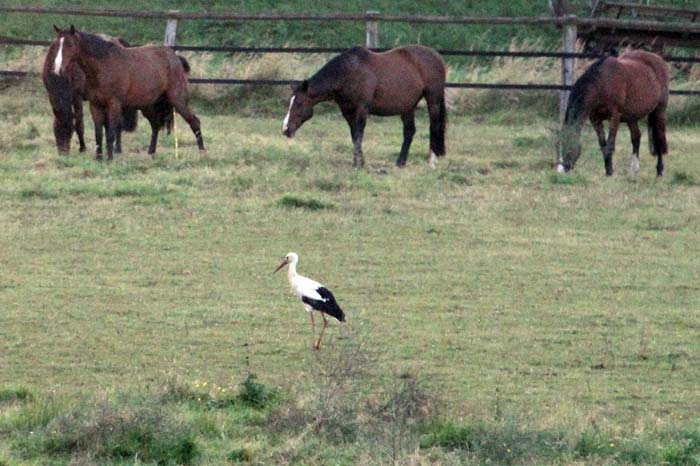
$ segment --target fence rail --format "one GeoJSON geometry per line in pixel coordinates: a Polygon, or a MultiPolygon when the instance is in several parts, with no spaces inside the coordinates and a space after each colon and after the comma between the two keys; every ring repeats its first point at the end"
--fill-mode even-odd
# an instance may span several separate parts
{"type": "MultiPolygon", "coordinates": [[[[376,26],[377,22],[396,22],[434,24],[555,26],[564,28],[566,37],[579,28],[590,30],[599,27],[618,27],[640,31],[679,32],[690,34],[700,34],[700,24],[689,22],[662,23],[655,21],[624,20],[607,18],[582,18],[572,15],[553,17],[494,17],[387,15],[376,12],[323,14],[270,13],[250,14],[228,13],[188,13],[176,11],[135,11],[0,5],[0,12],[36,14],[79,15],[105,17],[160,19],[167,19],[166,44],[178,51],[239,53],[261,54],[266,53],[339,53],[347,49],[340,47],[260,47],[179,45],[175,43],[177,20],[258,21],[363,21],[367,23],[367,41],[376,44],[378,34],[376,26]]],[[[442,49],[437,51],[445,56],[480,57],[551,58],[562,59],[563,76],[561,84],[521,83],[470,83],[448,82],[446,87],[463,89],[542,90],[561,91],[562,109],[573,83],[571,73],[573,66],[572,59],[595,59],[602,55],[574,52],[570,39],[564,41],[564,52],[536,51],[498,51],[442,49]]],[[[237,79],[231,78],[191,78],[190,82],[198,84],[227,85],[289,85],[299,81],[291,80],[237,79]]],[[[51,42],[0,36],[0,45],[48,46],[51,42]]],[[[27,71],[0,70],[0,77],[17,78],[38,75],[27,71]]],[[[700,63],[700,58],[679,56],[665,56],[666,61],[684,63],[700,63]]],[[[700,96],[700,90],[671,90],[672,95],[700,96]]],[[[372,50],[381,51],[388,49],[376,47],[372,50]]]]}
{"type": "MultiPolygon", "coordinates": [[[[539,90],[562,91],[570,91],[572,86],[552,84],[508,83],[472,83],[446,82],[446,88],[469,89],[519,90],[539,90]]],[[[297,84],[301,81],[295,80],[275,80],[253,79],[215,78],[190,78],[189,82],[193,84],[228,85],[274,86],[291,85],[297,84]]],[[[0,70],[0,77],[11,78],[39,77],[40,73],[24,71],[10,71],[0,70]]],[[[670,95],[693,96],[700,96],[700,90],[671,90],[670,95]]]]}
{"type": "Polygon", "coordinates": [[[319,14],[297,13],[255,13],[205,12],[155,11],[133,11],[102,9],[45,7],[37,6],[0,5],[0,11],[10,13],[49,14],[61,15],[158,19],[199,20],[234,21],[317,21],[321,22],[336,21],[363,21],[438,24],[485,25],[545,25],[556,26],[573,25],[586,28],[605,27],[620,27],[644,30],[686,32],[700,32],[700,24],[689,22],[660,23],[657,21],[635,20],[625,20],[609,18],[590,18],[567,15],[555,17],[546,16],[534,17],[493,17],[417,15],[392,15],[373,12],[359,13],[339,13],[319,14]]]}

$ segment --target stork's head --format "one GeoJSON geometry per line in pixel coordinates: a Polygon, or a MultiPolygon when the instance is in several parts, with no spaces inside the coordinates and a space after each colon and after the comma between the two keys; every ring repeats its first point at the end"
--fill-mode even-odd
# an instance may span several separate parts
{"type": "Polygon", "coordinates": [[[289,264],[295,264],[298,260],[298,256],[295,252],[291,252],[286,255],[284,259],[280,264],[275,270],[273,273],[277,272],[285,266],[289,264]]]}

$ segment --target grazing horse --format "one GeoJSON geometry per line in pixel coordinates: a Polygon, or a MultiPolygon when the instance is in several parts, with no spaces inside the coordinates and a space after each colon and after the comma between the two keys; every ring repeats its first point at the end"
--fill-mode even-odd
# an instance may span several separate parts
{"type": "Polygon", "coordinates": [[[615,149],[615,139],[620,122],[626,122],[630,130],[633,150],[629,173],[635,175],[639,168],[639,150],[641,135],[638,120],[648,117],[650,151],[657,156],[657,176],[662,176],[664,171],[663,156],[668,151],[665,133],[667,104],[669,95],[669,71],[663,59],[654,53],[636,50],[627,52],[620,56],[602,58],[589,67],[575,83],[568,101],[565,118],[559,138],[557,171],[562,172],[572,170],[581,153],[580,136],[582,127],[588,117],[595,129],[604,158],[606,176],[613,175],[612,155],[615,149]],[[603,120],[609,120],[609,134],[606,140],[603,124],[603,120]]]}
{"type": "MultiPolygon", "coordinates": [[[[78,137],[80,152],[84,152],[86,148],[84,136],[83,102],[86,98],[85,81],[85,75],[78,65],[74,64],[67,68],[63,76],[59,76],[57,66],[59,44],[52,42],[47,53],[42,70],[42,79],[48,94],[54,115],[54,122],[53,126],[57,149],[60,154],[67,154],[70,150],[71,135],[74,129],[78,137]]],[[[137,123],[136,109],[125,109],[116,136],[116,152],[121,153],[121,130],[132,131],[136,129],[137,123]]],[[[108,39],[127,46],[123,39],[109,38],[108,39]]],[[[101,153],[101,136],[97,142],[98,150],[101,153]]]]}
{"type": "Polygon", "coordinates": [[[283,134],[291,138],[299,127],[313,115],[313,107],[321,101],[335,100],[349,125],[354,148],[352,165],[357,168],[363,167],[362,138],[368,114],[383,116],[400,115],[403,121],[403,142],[396,166],[404,167],[415,131],[415,109],[420,98],[426,99],[430,121],[430,165],[434,168],[438,156],[445,155],[446,110],[444,92],[446,76],[446,67],[440,55],[433,49],[416,45],[399,47],[382,53],[375,53],[363,47],[355,47],[333,58],[314,75],[296,87],[288,103],[288,111],[283,124],[283,134]]]}
{"type": "MultiPolygon", "coordinates": [[[[162,97],[178,112],[190,126],[196,138],[200,151],[204,153],[204,145],[199,120],[189,107],[188,81],[183,63],[173,50],[164,46],[148,46],[125,48],[92,34],[78,31],[73,26],[68,30],[58,30],[56,41],[59,45],[60,66],[58,65],[60,76],[72,63],[77,63],[86,76],[86,91],[95,125],[107,124],[107,151],[109,160],[113,159],[113,147],[116,129],[122,110],[128,107],[143,109],[158,102],[162,97]]],[[[99,152],[96,158],[101,159],[99,152]]]]}

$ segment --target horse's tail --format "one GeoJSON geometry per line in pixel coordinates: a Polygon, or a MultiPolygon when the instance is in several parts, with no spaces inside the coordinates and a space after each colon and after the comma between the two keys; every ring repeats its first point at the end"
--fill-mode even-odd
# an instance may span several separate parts
{"type": "Polygon", "coordinates": [[[649,114],[648,121],[650,151],[653,155],[660,156],[667,153],[668,149],[665,132],[666,126],[666,118],[665,109],[658,108],[649,114]]]}
{"type": "Polygon", "coordinates": [[[186,74],[189,74],[191,69],[191,68],[188,62],[185,57],[178,55],[177,56],[181,63],[186,74]]]}
{"type": "Polygon", "coordinates": [[[445,96],[443,91],[439,101],[439,109],[436,127],[434,131],[431,130],[431,146],[433,146],[436,156],[444,156],[446,152],[445,147],[445,137],[447,122],[447,114],[445,96]]]}
{"type": "Polygon", "coordinates": [[[137,109],[133,107],[124,107],[122,113],[121,129],[128,132],[132,132],[137,129],[138,119],[137,109]]]}
{"type": "Polygon", "coordinates": [[[173,131],[174,125],[174,116],[173,107],[167,99],[166,95],[162,95],[157,101],[152,104],[152,112],[154,119],[154,121],[159,129],[165,128],[169,134],[173,131]]]}

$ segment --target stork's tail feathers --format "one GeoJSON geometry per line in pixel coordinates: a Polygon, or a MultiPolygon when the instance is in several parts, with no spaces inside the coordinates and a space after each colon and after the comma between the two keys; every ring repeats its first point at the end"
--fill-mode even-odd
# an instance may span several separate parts
{"type": "Polygon", "coordinates": [[[345,322],[345,317],[344,313],[337,303],[332,293],[326,288],[321,286],[315,290],[323,300],[318,300],[312,299],[306,296],[302,296],[302,302],[309,305],[313,309],[324,313],[335,318],[341,322],[345,322]]]}

